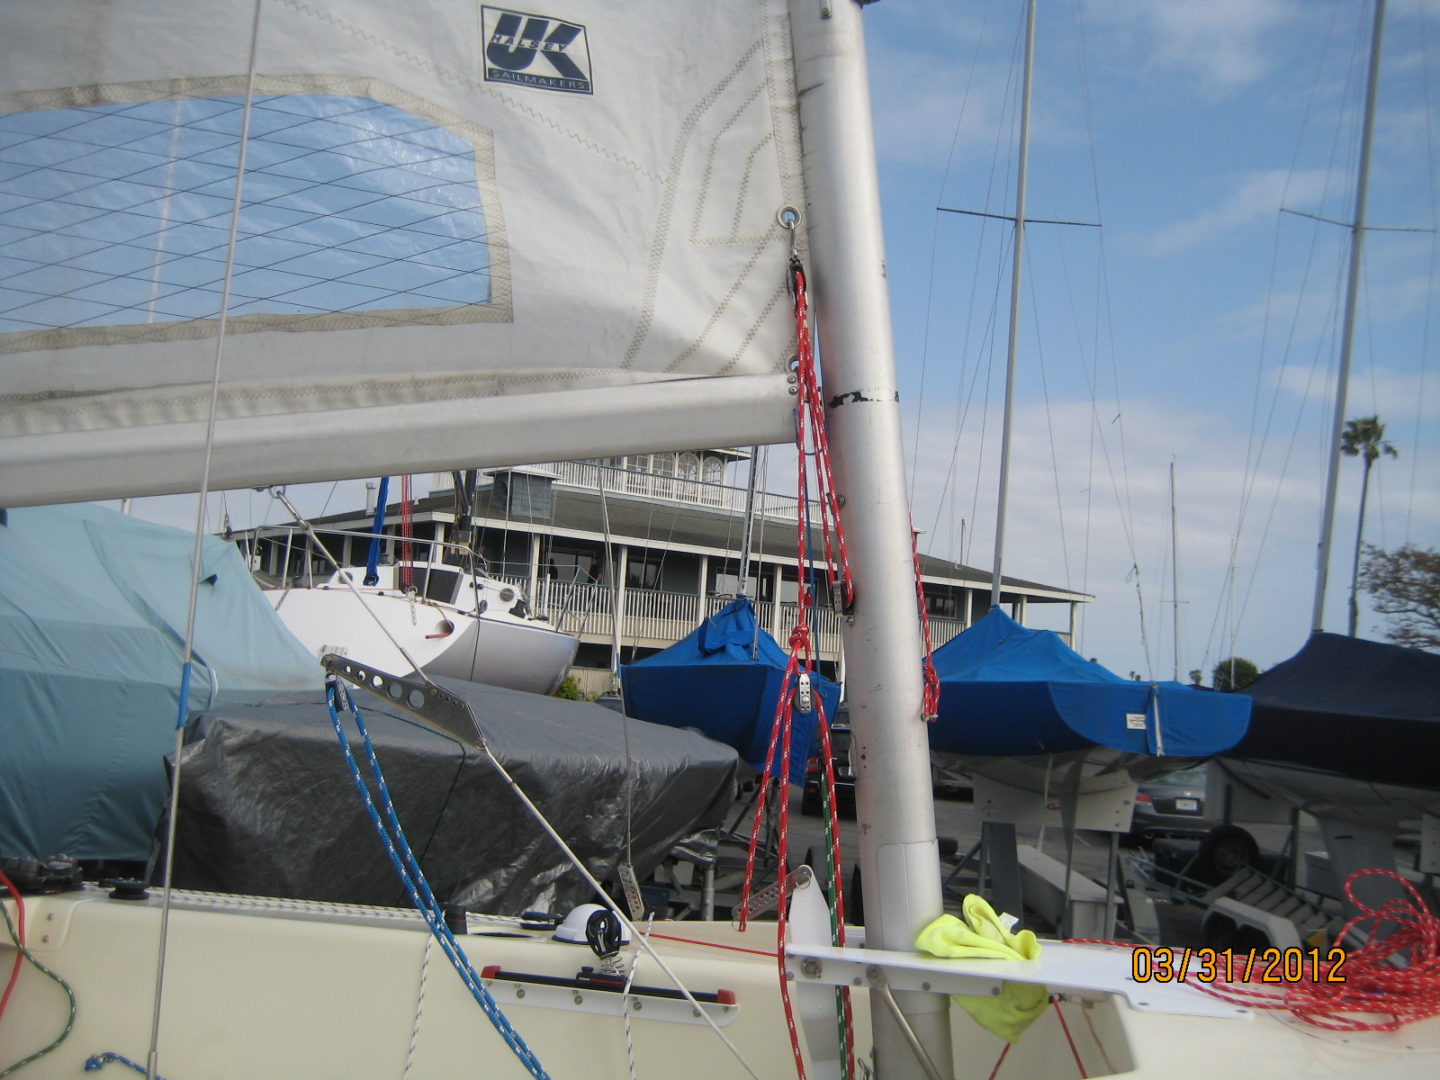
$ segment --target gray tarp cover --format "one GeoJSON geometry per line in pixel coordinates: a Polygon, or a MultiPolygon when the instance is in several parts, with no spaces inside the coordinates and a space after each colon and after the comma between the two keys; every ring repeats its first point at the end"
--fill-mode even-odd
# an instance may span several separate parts
{"type": "MultiPolygon", "coordinates": [[[[405,906],[406,897],[354,786],[322,698],[292,696],[262,705],[212,710],[198,717],[184,751],[175,881],[179,887],[351,903],[405,906]]],[[[680,837],[718,824],[733,800],[737,758],[733,750],[692,733],[625,718],[600,706],[444,679],[439,683],[468,700],[494,754],[600,881],[611,878],[629,843],[636,870],[643,879],[680,837]]],[[[594,899],[589,888],[483,755],[403,714],[378,697],[354,692],[406,833],[439,899],[490,913],[515,914],[537,908],[559,910],[594,899]]],[[[361,768],[364,754],[346,722],[361,768]]]]}

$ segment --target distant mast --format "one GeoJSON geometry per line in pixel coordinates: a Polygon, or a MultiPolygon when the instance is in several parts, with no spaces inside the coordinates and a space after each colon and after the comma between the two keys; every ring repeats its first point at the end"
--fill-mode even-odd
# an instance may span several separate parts
{"type": "Polygon", "coordinates": [[[1312,613],[1311,632],[1323,631],[1324,608],[1333,531],[1342,435],[1345,418],[1364,234],[1369,174],[1382,42],[1385,0],[1375,0],[1369,67],[1351,241],[1331,442],[1317,559],[1316,585],[1312,613]]]}
{"type": "Polygon", "coordinates": [[[1172,644],[1173,658],[1172,679],[1176,682],[1180,681],[1180,610],[1179,579],[1178,526],[1175,492],[1175,465],[1172,458],[1169,468],[1170,521],[1171,541],[1172,613],[1172,644]]]}
{"type": "Polygon", "coordinates": [[[1005,396],[1004,401],[993,571],[990,603],[993,609],[1000,604],[1005,527],[1007,512],[1015,376],[1022,288],[1028,174],[1029,126],[1032,93],[1036,8],[1036,0],[1029,0],[1027,7],[1019,140],[1019,151],[1013,247],[1005,396]]]}

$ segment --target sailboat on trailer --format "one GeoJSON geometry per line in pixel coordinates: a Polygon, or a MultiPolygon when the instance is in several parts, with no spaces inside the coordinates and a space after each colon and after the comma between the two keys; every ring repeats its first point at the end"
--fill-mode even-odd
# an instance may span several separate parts
{"type": "Polygon", "coordinates": [[[934,661],[941,685],[940,709],[931,733],[931,748],[984,781],[992,781],[1024,803],[1051,802],[1064,776],[1067,801],[1083,795],[1118,792],[1126,812],[1113,816],[1112,830],[1126,831],[1135,784],[1230,748],[1245,734],[1250,702],[1207,694],[1174,682],[1126,680],[1082,656],[1054,632],[1023,627],[1001,609],[1001,596],[1026,232],[1030,120],[1037,0],[1028,0],[1026,8],[1013,243],[1011,257],[1008,341],[990,611],[976,623],[936,651],[934,661]]]}
{"type": "MultiPolygon", "coordinates": [[[[1319,821],[1333,870],[1343,879],[1358,869],[1394,867],[1396,842],[1402,829],[1420,835],[1418,869],[1428,876],[1440,871],[1440,778],[1433,769],[1414,769],[1414,761],[1431,761],[1440,728],[1440,662],[1426,652],[1393,644],[1356,640],[1352,620],[1350,638],[1324,632],[1324,614],[1365,239],[1369,179],[1384,36],[1385,0],[1374,2],[1340,339],[1309,639],[1300,650],[1240,692],[1254,700],[1254,725],[1248,737],[1224,757],[1221,780],[1228,802],[1265,818],[1276,804],[1311,813],[1319,821]]],[[[1390,883],[1366,883],[1376,906],[1396,893],[1390,883]]]]}
{"type": "MultiPolygon", "coordinates": [[[[6,8],[0,19],[0,135],[8,194],[0,461],[11,506],[705,445],[781,441],[791,432],[786,264],[793,249],[812,266],[836,470],[858,594],[846,636],[867,920],[864,950],[832,948],[823,902],[807,875],[797,875],[780,971],[795,984],[796,1055],[816,1075],[841,1075],[833,1003],[837,983],[868,988],[852,1037],[885,1078],[990,1075],[1004,1043],[950,1007],[947,992],[988,995],[1004,979],[1046,984],[1057,999],[1006,1058],[1015,1075],[1416,1075],[1431,1028],[1340,1045],[1177,985],[1136,984],[1127,953],[1052,942],[1039,962],[934,960],[912,946],[941,907],[906,509],[860,12],[851,0],[766,0],[698,5],[619,0],[585,6],[584,15],[436,0],[415,9],[382,2],[67,0],[6,8]]],[[[414,912],[89,888],[25,901],[31,959],[0,1022],[5,1054],[38,1078],[131,1063],[151,1076],[442,1075],[608,1075],[779,1076],[792,1062],[775,955],[763,937],[712,924],[628,928],[633,943],[618,972],[597,971],[582,924],[553,934],[523,920],[462,917],[434,937],[414,912]],[[429,970],[443,951],[465,976],[429,970]]],[[[436,688],[341,661],[348,675],[465,728],[467,714],[436,688]]]]}

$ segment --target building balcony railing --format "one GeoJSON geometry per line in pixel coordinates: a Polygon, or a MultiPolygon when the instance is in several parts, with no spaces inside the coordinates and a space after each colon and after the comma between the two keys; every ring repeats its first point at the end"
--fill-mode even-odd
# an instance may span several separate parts
{"type": "MultiPolygon", "coordinates": [[[[629,588],[624,591],[619,629],[620,647],[663,648],[688,635],[705,619],[722,609],[732,598],[629,588]]],[[[564,632],[577,634],[586,642],[611,644],[616,636],[614,609],[615,595],[608,586],[542,581],[533,608],[564,632]]],[[[799,617],[799,604],[758,601],[754,604],[759,623],[784,646],[799,617]]],[[[815,608],[812,636],[819,659],[834,661],[840,657],[840,617],[832,608],[815,608]]],[[[959,619],[930,618],[931,643],[936,648],[954,638],[964,627],[959,619]]],[[[505,578],[523,589],[528,584],[519,578],[505,578]]]]}
{"type": "MultiPolygon", "coordinates": [[[[747,493],[745,489],[677,476],[602,465],[594,462],[554,462],[544,467],[560,483],[593,491],[598,490],[703,506],[740,513],[745,511],[747,493]]],[[[792,521],[797,520],[797,497],[757,491],[755,512],[760,515],[792,521]]]]}

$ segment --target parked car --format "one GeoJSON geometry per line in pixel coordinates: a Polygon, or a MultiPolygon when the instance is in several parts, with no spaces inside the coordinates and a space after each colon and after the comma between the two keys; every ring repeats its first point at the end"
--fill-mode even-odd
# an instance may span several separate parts
{"type": "MultiPolygon", "coordinates": [[[[831,740],[833,752],[837,807],[842,814],[853,815],[855,806],[855,773],[851,760],[852,735],[850,727],[837,717],[837,722],[831,725],[831,740]]],[[[821,763],[818,754],[808,759],[800,808],[803,815],[819,815],[822,810],[821,777],[821,763]]],[[[843,707],[839,716],[845,717],[843,707]]]]}
{"type": "Polygon", "coordinates": [[[1206,816],[1205,801],[1209,767],[1200,765],[1161,776],[1138,785],[1130,835],[1146,842],[1160,836],[1175,835],[1203,835],[1218,825],[1219,821],[1206,816]]]}

